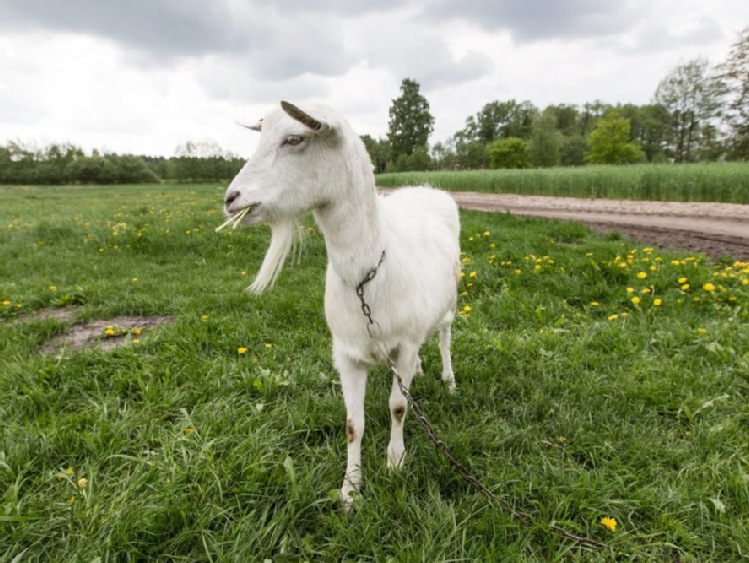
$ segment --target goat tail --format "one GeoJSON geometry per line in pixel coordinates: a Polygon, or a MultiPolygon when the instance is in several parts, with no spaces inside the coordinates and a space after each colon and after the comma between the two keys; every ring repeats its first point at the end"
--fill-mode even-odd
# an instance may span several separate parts
{"type": "Polygon", "coordinates": [[[272,238],[265,256],[253,282],[247,289],[248,293],[259,294],[269,287],[272,287],[281,271],[287,257],[294,245],[295,241],[298,237],[298,230],[295,220],[281,220],[271,224],[272,238]]]}

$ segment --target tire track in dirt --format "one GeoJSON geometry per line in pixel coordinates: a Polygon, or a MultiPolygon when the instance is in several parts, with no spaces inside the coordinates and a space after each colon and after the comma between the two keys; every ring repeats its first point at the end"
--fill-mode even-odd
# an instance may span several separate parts
{"type": "Polygon", "coordinates": [[[585,223],[598,232],[609,232],[616,231],[640,242],[666,248],[705,254],[716,259],[727,256],[743,261],[749,261],[749,205],[702,202],[663,202],[593,199],[541,196],[523,196],[511,194],[489,194],[473,192],[450,192],[462,208],[490,212],[503,212],[518,216],[528,216],[585,223]]]}

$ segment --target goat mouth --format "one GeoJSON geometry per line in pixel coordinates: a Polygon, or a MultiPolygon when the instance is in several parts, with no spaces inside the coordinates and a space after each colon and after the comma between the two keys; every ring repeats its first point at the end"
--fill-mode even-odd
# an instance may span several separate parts
{"type": "Polygon", "coordinates": [[[230,218],[214,230],[217,232],[230,225],[233,230],[242,222],[244,218],[252,213],[261,204],[258,202],[257,202],[230,212],[229,208],[225,208],[225,213],[230,218]]]}
{"type": "Polygon", "coordinates": [[[227,206],[225,212],[227,216],[231,219],[235,218],[241,214],[243,217],[248,215],[252,213],[256,208],[260,206],[260,202],[256,202],[246,206],[236,209],[231,209],[227,206]]]}

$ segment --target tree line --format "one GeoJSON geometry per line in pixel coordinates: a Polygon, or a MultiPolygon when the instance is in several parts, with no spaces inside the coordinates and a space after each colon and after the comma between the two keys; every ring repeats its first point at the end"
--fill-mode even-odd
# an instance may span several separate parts
{"type": "Polygon", "coordinates": [[[0,147],[0,184],[43,185],[78,184],[120,184],[157,183],[164,179],[182,182],[201,182],[226,180],[236,175],[244,164],[244,159],[223,150],[214,142],[187,142],[179,146],[172,157],[105,153],[95,150],[88,156],[80,147],[67,143],[53,144],[43,147],[28,146],[18,141],[12,141],[0,147]]]}
{"type": "Polygon", "coordinates": [[[648,162],[668,162],[679,163],[722,160],[749,160],[749,28],[745,28],[731,48],[726,60],[714,66],[705,58],[698,58],[676,67],[660,81],[648,105],[625,104],[613,105],[598,101],[577,105],[560,104],[539,108],[529,101],[497,100],[486,103],[479,112],[466,118],[465,127],[445,141],[429,145],[428,139],[433,130],[434,119],[429,110],[429,103],[419,90],[419,85],[414,79],[404,79],[401,85],[401,95],[392,102],[387,136],[378,140],[366,135],[362,137],[370,153],[376,173],[432,169],[455,170],[462,169],[576,166],[587,164],[618,164],[648,162]]]}
{"type": "MultiPolygon", "coordinates": [[[[662,162],[681,163],[722,160],[749,160],[749,28],[742,30],[724,62],[714,65],[701,57],[677,66],[660,81],[648,105],[612,104],[596,101],[580,105],[558,104],[540,108],[529,101],[497,100],[486,103],[477,113],[467,116],[464,127],[447,140],[428,144],[435,125],[427,99],[421,94],[418,82],[409,78],[402,80],[399,97],[391,101],[387,137],[375,139],[367,134],[361,137],[368,150],[376,173],[405,171],[543,167],[662,162]]],[[[0,148],[0,184],[125,184],[171,180],[183,182],[221,181],[234,177],[245,161],[212,142],[188,142],[178,147],[172,158],[93,152],[89,155],[69,142],[35,149],[15,140],[0,148]]]]}

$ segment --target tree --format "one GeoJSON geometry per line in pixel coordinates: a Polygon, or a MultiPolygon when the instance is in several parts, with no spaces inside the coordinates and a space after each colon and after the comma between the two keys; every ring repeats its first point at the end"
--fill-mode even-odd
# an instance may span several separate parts
{"type": "Polygon", "coordinates": [[[572,136],[563,136],[560,148],[560,164],[563,166],[581,166],[585,164],[585,154],[586,146],[585,139],[580,135],[576,135],[572,136]]]}
{"type": "Polygon", "coordinates": [[[496,100],[485,104],[481,110],[473,116],[468,116],[465,128],[455,134],[465,143],[476,141],[486,144],[502,138],[517,137],[525,139],[529,138],[534,117],[538,114],[538,109],[529,101],[518,103],[515,99],[502,102],[496,100]]]}
{"type": "Polygon", "coordinates": [[[662,104],[650,104],[639,107],[640,119],[640,133],[634,137],[638,140],[647,160],[651,162],[665,161],[666,157],[665,150],[667,146],[667,141],[670,125],[670,116],[668,111],[662,104]]]}
{"type": "Polygon", "coordinates": [[[749,160],[749,26],[740,33],[737,42],[733,45],[726,61],[719,66],[719,90],[724,102],[721,117],[729,132],[728,139],[728,158],[749,160]]]}
{"type": "Polygon", "coordinates": [[[516,137],[509,137],[511,138],[502,139],[489,144],[487,150],[491,168],[516,169],[527,168],[529,163],[528,158],[528,143],[523,139],[516,137]]]}
{"type": "Polygon", "coordinates": [[[111,184],[115,182],[117,177],[117,172],[115,166],[105,157],[95,154],[90,157],[85,157],[74,161],[68,166],[67,175],[73,182],[78,182],[84,184],[111,184]]]}
{"type": "Polygon", "coordinates": [[[551,167],[558,166],[560,162],[561,135],[557,129],[557,118],[553,108],[547,108],[543,113],[534,120],[531,132],[531,138],[529,144],[528,154],[530,164],[535,167],[551,167]]]}
{"type": "Polygon", "coordinates": [[[444,143],[440,142],[435,143],[431,148],[430,154],[431,160],[435,169],[444,170],[455,170],[458,166],[457,156],[454,149],[454,143],[449,140],[444,143]]]}
{"type": "Polygon", "coordinates": [[[476,141],[470,142],[456,142],[456,151],[458,166],[462,169],[484,169],[488,167],[488,156],[485,144],[476,141]]]}
{"type": "Polygon", "coordinates": [[[373,165],[374,173],[377,174],[384,172],[387,164],[390,152],[390,147],[389,142],[385,139],[375,139],[369,135],[366,134],[361,136],[361,138],[368,152],[373,165]]]}
{"type": "Polygon", "coordinates": [[[589,137],[590,150],[585,159],[592,164],[617,164],[634,163],[642,158],[642,153],[637,142],[630,141],[630,121],[624,118],[617,112],[612,112],[608,115],[600,119],[596,128],[589,137]]]}
{"type": "Polygon", "coordinates": [[[390,117],[389,122],[388,138],[391,146],[391,157],[396,163],[402,155],[407,156],[412,154],[417,147],[427,149],[429,136],[433,132],[434,124],[434,119],[429,110],[429,104],[426,98],[419,93],[419,83],[412,79],[406,78],[401,82],[401,96],[393,100],[389,113],[390,117]]]}
{"type": "Polygon", "coordinates": [[[701,58],[697,58],[685,64],[678,66],[659,83],[654,96],[654,103],[663,105],[670,114],[670,129],[667,139],[670,152],[676,162],[687,162],[699,160],[703,153],[714,149],[711,145],[715,140],[715,128],[710,122],[718,113],[720,99],[718,85],[710,75],[708,60],[701,58]]]}

